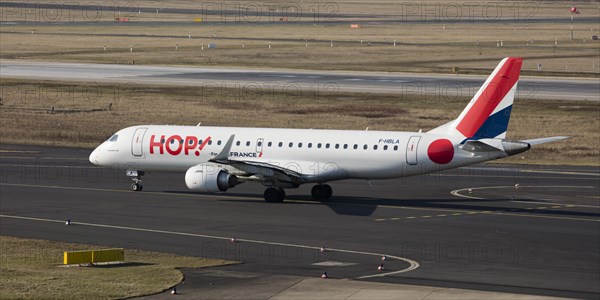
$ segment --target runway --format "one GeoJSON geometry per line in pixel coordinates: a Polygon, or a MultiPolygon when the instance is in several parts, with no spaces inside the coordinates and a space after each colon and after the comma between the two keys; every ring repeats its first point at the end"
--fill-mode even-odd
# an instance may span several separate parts
{"type": "Polygon", "coordinates": [[[326,203],[315,202],[308,197],[310,186],[288,191],[289,198],[283,204],[267,204],[262,199],[263,187],[248,182],[226,193],[215,195],[191,193],[186,189],[182,174],[155,173],[144,176],[144,192],[132,192],[123,171],[94,167],[87,160],[90,150],[32,146],[0,145],[0,233],[4,235],[159,251],[188,255],[236,260],[245,263],[216,270],[259,273],[265,275],[318,277],[324,271],[334,278],[541,295],[596,299],[600,294],[600,170],[595,167],[509,165],[485,164],[441,173],[402,179],[368,182],[353,180],[333,183],[334,198],[326,203]],[[385,272],[376,271],[382,254],[388,255],[385,272]],[[63,225],[68,217],[75,223],[72,227],[63,225]],[[236,237],[237,243],[231,243],[230,237],[236,237]],[[321,246],[330,250],[321,253],[321,246]]]}
{"type": "MultiPolygon", "coordinates": [[[[228,88],[237,89],[241,92],[251,92],[257,89],[279,92],[309,91],[315,93],[355,92],[368,93],[391,93],[405,96],[436,97],[441,100],[474,95],[488,76],[429,74],[395,74],[376,72],[340,72],[326,71],[266,70],[234,68],[186,67],[126,65],[21,61],[2,59],[0,63],[0,73],[3,78],[20,78],[105,83],[114,83],[131,85],[145,84],[204,87],[211,90],[228,88]]],[[[521,77],[515,97],[520,100],[535,99],[600,101],[600,82],[596,79],[574,79],[521,77]]]]}

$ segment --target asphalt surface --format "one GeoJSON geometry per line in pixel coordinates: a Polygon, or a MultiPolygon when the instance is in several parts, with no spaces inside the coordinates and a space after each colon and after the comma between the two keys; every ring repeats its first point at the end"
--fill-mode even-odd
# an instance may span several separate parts
{"type": "MultiPolygon", "coordinates": [[[[274,276],[319,277],[324,271],[334,278],[541,295],[596,299],[600,296],[600,171],[597,167],[482,165],[418,177],[371,182],[351,180],[333,183],[334,198],[325,204],[312,201],[308,195],[310,186],[288,191],[288,200],[280,204],[267,204],[262,199],[263,187],[248,182],[224,194],[214,195],[191,193],[186,189],[182,174],[153,173],[144,177],[144,192],[129,191],[130,181],[122,171],[93,167],[87,160],[90,150],[28,146],[0,145],[0,234],[14,236],[168,252],[187,255],[238,260],[244,264],[212,269],[274,276]],[[383,253],[388,255],[384,272],[376,271],[383,253]],[[72,226],[63,225],[68,217],[74,222],[72,226]],[[230,237],[237,237],[238,243],[231,242],[230,237]],[[329,250],[321,253],[323,245],[329,250]]],[[[228,280],[234,288],[237,280],[228,280]]]]}
{"type": "MultiPolygon", "coordinates": [[[[386,23],[478,23],[570,23],[570,17],[550,17],[540,16],[541,9],[533,3],[519,4],[502,2],[461,4],[453,3],[444,4],[434,3],[423,5],[415,2],[401,3],[386,13],[380,14],[358,13],[340,13],[346,8],[343,3],[329,2],[288,2],[287,3],[267,2],[232,3],[220,2],[198,3],[195,7],[178,8],[159,6],[141,6],[135,2],[117,2],[112,5],[102,5],[93,2],[87,5],[76,3],[48,3],[0,2],[2,13],[0,21],[15,20],[19,23],[44,25],[53,24],[68,25],[74,23],[99,24],[98,20],[106,19],[117,16],[132,18],[136,23],[148,15],[165,14],[174,14],[183,15],[182,20],[178,22],[142,22],[148,24],[159,24],[172,23],[180,25],[190,22],[188,18],[195,17],[203,17],[202,23],[217,24],[245,22],[254,24],[267,23],[281,24],[280,17],[288,18],[286,22],[299,23],[333,23],[354,21],[386,23]],[[87,22],[73,22],[73,16],[82,16],[87,22]],[[61,14],[55,13],[51,10],[65,10],[70,13],[61,14]]],[[[578,23],[598,22],[598,18],[583,15],[576,18],[578,23]]],[[[102,22],[102,25],[112,25],[116,22],[102,22]]]]}
{"type": "MultiPolygon", "coordinates": [[[[85,82],[106,82],[122,84],[150,84],[184,86],[202,86],[218,94],[218,89],[230,88],[251,92],[260,89],[278,92],[299,90],[320,93],[351,92],[374,93],[391,93],[408,96],[434,96],[441,100],[474,95],[488,76],[425,74],[398,74],[367,72],[348,72],[275,70],[269,71],[253,69],[228,68],[186,67],[96,64],[82,63],[37,62],[2,59],[0,63],[0,74],[4,79],[9,77],[49,80],[59,80],[85,82]]],[[[600,101],[600,82],[596,79],[575,79],[522,77],[519,82],[516,98],[520,100],[535,99],[600,101]]]]}

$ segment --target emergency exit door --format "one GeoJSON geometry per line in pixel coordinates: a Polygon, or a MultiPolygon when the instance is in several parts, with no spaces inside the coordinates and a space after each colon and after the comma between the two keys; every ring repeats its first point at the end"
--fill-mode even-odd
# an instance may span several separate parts
{"type": "Polygon", "coordinates": [[[411,136],[409,139],[407,146],[406,153],[406,160],[407,164],[414,165],[418,164],[417,155],[418,145],[421,138],[420,136],[411,136]]]}
{"type": "Polygon", "coordinates": [[[262,138],[258,138],[256,144],[256,153],[262,153],[263,151],[263,147],[264,139],[262,138]]]}

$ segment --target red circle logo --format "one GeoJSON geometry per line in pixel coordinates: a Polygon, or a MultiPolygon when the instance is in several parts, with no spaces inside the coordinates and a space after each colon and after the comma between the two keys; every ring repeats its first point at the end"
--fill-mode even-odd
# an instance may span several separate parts
{"type": "Polygon", "coordinates": [[[445,164],[449,163],[452,159],[454,155],[454,148],[451,142],[447,139],[439,139],[434,141],[430,144],[428,148],[427,153],[431,161],[432,161],[438,164],[445,164]]]}

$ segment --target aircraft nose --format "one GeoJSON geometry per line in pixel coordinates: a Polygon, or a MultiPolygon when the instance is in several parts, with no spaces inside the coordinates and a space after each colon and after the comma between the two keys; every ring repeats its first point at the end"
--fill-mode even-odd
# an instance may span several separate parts
{"type": "Polygon", "coordinates": [[[89,161],[93,164],[97,165],[100,164],[99,157],[99,151],[101,151],[97,148],[93,150],[89,157],[89,161]]]}

